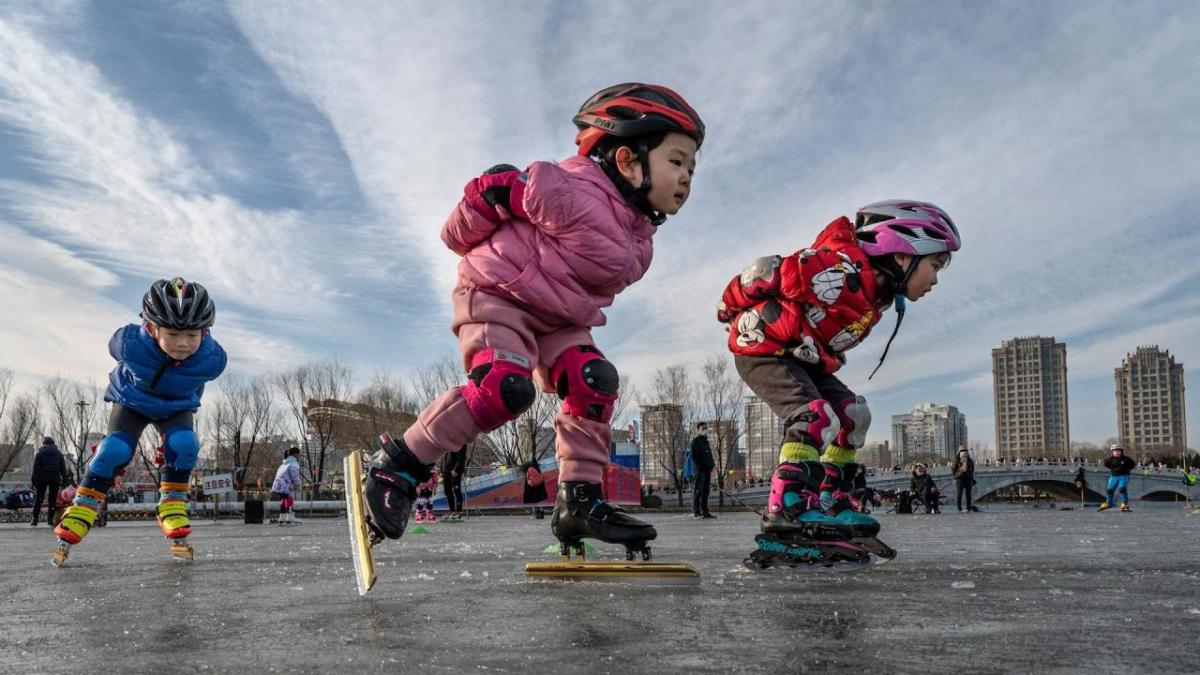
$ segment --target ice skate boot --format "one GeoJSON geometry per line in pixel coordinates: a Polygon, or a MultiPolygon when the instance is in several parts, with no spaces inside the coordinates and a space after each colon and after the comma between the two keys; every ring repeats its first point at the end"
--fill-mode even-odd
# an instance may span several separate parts
{"type": "Polygon", "coordinates": [[[1131,507],[1127,504],[1122,504],[1120,507],[1120,511],[1123,512],[1131,512],[1131,507]]]}
{"type": "Polygon", "coordinates": [[[559,542],[561,561],[557,563],[530,563],[526,565],[526,574],[531,578],[676,585],[693,585],[699,583],[699,574],[687,564],[651,562],[651,549],[646,543],[656,538],[657,532],[653,526],[632,516],[617,506],[604,501],[600,484],[572,481],[559,482],[555,507],[551,520],[551,530],[559,542]],[[585,537],[623,545],[626,549],[626,562],[595,562],[585,560],[585,537]],[[576,559],[570,559],[573,551],[576,559]]]}
{"type": "Polygon", "coordinates": [[[630,515],[617,506],[610,504],[603,499],[601,484],[568,481],[559,483],[555,508],[551,521],[551,528],[554,535],[561,543],[563,562],[569,562],[572,549],[580,560],[584,559],[583,538],[592,538],[608,543],[620,544],[626,547],[626,560],[633,560],[640,552],[641,560],[651,560],[651,549],[646,543],[656,538],[657,534],[653,526],[630,515]]]}
{"type": "Polygon", "coordinates": [[[157,520],[164,535],[171,543],[169,549],[171,554],[176,560],[191,561],[194,556],[193,548],[187,543],[186,538],[191,532],[190,522],[187,512],[187,503],[182,501],[174,500],[161,501],[157,506],[157,520]]]}
{"type": "Polygon", "coordinates": [[[1103,501],[1105,502],[1102,502],[1097,510],[1099,511],[1103,511],[1107,510],[1111,507],[1108,501],[1103,501]]]}
{"type": "Polygon", "coordinates": [[[385,538],[392,539],[400,538],[407,526],[410,513],[417,498],[416,485],[429,479],[433,466],[421,463],[405,445],[402,439],[396,440],[385,434],[380,437],[381,447],[370,459],[365,486],[365,499],[368,512],[367,524],[371,531],[372,546],[379,543],[385,538]]]}
{"type": "Polygon", "coordinates": [[[437,522],[438,519],[435,513],[431,508],[428,512],[427,518],[427,522],[432,523],[437,522]]]}
{"type": "Polygon", "coordinates": [[[425,522],[424,509],[417,507],[414,512],[414,516],[413,520],[417,523],[421,523],[425,522]]]}
{"type": "Polygon", "coordinates": [[[824,477],[824,469],[819,462],[808,462],[784,463],[777,467],[772,477],[768,508],[761,525],[762,533],[754,537],[758,547],[743,563],[750,569],[760,570],[778,566],[786,566],[801,571],[837,571],[861,569],[872,562],[865,548],[852,542],[853,531],[850,526],[822,512],[820,508],[819,487],[824,477]]]}
{"type": "Polygon", "coordinates": [[[862,504],[851,495],[853,479],[859,465],[852,463],[841,465],[823,463],[825,478],[821,485],[820,500],[821,509],[828,515],[850,527],[852,535],[851,541],[887,561],[896,557],[896,551],[877,538],[881,528],[877,520],[862,512],[862,504]]]}

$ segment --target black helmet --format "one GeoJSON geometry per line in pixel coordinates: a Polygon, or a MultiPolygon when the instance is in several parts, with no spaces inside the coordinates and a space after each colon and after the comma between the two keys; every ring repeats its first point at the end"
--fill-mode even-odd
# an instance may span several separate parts
{"type": "Polygon", "coordinates": [[[142,318],[158,326],[179,330],[207,329],[213,325],[215,318],[215,305],[204,287],[197,283],[190,283],[179,277],[169,280],[161,279],[153,283],[143,300],[142,318]]]}

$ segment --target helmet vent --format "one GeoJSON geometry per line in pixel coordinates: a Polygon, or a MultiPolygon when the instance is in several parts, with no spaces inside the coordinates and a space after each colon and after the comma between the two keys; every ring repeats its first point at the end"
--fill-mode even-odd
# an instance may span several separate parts
{"type": "Polygon", "coordinates": [[[616,105],[606,108],[606,112],[610,115],[617,118],[628,120],[637,120],[644,117],[643,113],[631,107],[620,105],[616,105]]]}

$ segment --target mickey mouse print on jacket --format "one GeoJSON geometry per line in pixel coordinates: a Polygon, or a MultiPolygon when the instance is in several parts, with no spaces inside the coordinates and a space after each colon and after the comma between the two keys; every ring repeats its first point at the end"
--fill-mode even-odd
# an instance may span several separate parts
{"type": "Polygon", "coordinates": [[[776,256],[760,258],[728,283],[718,307],[718,321],[731,324],[728,347],[736,354],[751,356],[783,356],[789,353],[806,366],[832,374],[845,363],[843,353],[864,339],[880,318],[876,277],[866,255],[859,246],[853,225],[849,219],[842,217],[829,224],[820,234],[813,245],[786,257],[776,256]]]}

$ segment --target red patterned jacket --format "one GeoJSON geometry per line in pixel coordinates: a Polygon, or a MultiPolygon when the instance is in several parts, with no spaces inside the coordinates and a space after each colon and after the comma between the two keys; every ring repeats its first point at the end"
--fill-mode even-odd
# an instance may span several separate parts
{"type": "Polygon", "coordinates": [[[865,338],[880,318],[876,277],[865,254],[858,245],[853,224],[843,216],[829,224],[820,234],[811,248],[803,249],[787,257],[773,256],[758,259],[727,285],[718,308],[718,321],[731,324],[728,346],[736,354],[755,356],[783,356],[789,353],[806,366],[833,374],[845,363],[843,353],[865,338]]]}

